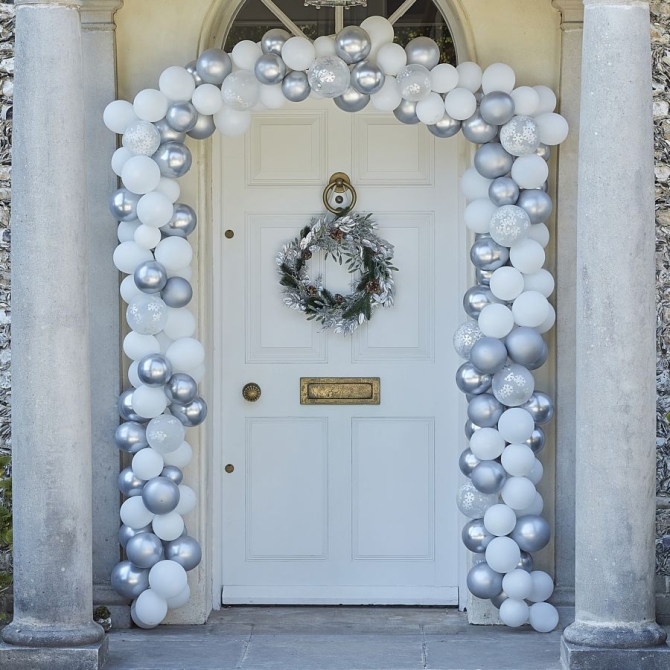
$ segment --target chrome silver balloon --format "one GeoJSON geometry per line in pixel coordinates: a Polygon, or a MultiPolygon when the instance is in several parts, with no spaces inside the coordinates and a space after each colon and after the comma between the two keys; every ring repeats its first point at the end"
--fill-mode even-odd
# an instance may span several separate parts
{"type": "Polygon", "coordinates": [[[189,281],[182,277],[175,276],[168,279],[166,284],[161,293],[161,297],[168,307],[179,308],[186,306],[192,298],[193,294],[193,290],[189,281]]]}
{"type": "Polygon", "coordinates": [[[541,143],[535,153],[541,157],[546,161],[550,160],[551,154],[551,147],[545,144],[541,143]]]}
{"type": "Polygon", "coordinates": [[[280,56],[284,43],[292,36],[289,32],[281,28],[275,28],[267,31],[263,36],[260,43],[263,54],[274,54],[280,56]]]}
{"type": "Polygon", "coordinates": [[[546,439],[545,433],[542,428],[536,426],[533,431],[530,438],[528,438],[525,442],[533,451],[536,455],[541,452],[545,445],[546,439]]]}
{"type": "Polygon", "coordinates": [[[142,500],[147,509],[155,514],[167,514],[173,511],[179,503],[180,497],[180,491],[178,485],[173,481],[166,477],[158,476],[147,481],[142,490],[142,500]]]}
{"type": "Polygon", "coordinates": [[[473,469],[481,462],[475,457],[470,448],[466,448],[461,454],[459,458],[459,468],[463,475],[467,477],[470,477],[473,469]]]}
{"type": "Polygon", "coordinates": [[[471,477],[472,483],[480,492],[490,494],[497,493],[502,489],[507,477],[506,471],[501,464],[493,460],[483,461],[474,468],[471,477]]]}
{"type": "Polygon", "coordinates": [[[135,599],[144,591],[149,588],[149,570],[140,568],[132,564],[130,561],[126,560],[116,564],[112,570],[110,578],[111,586],[116,593],[126,599],[135,599]]]}
{"type": "Polygon", "coordinates": [[[311,88],[308,80],[308,76],[306,72],[298,71],[292,71],[285,76],[282,82],[282,92],[288,101],[295,102],[300,102],[308,98],[311,92],[311,88]]]}
{"type": "Polygon", "coordinates": [[[120,472],[117,479],[118,488],[125,496],[129,497],[141,495],[145,482],[145,481],[135,475],[130,467],[126,467],[120,472]]]}
{"type": "Polygon", "coordinates": [[[483,427],[494,427],[497,423],[504,410],[503,406],[492,394],[486,393],[477,396],[469,402],[467,411],[469,420],[478,426],[483,427]]]}
{"type": "Polygon", "coordinates": [[[407,56],[407,64],[420,64],[430,70],[438,64],[440,59],[440,49],[434,40],[425,36],[419,36],[409,41],[405,48],[407,56]]]}
{"type": "Polygon", "coordinates": [[[147,532],[151,532],[151,524],[139,529],[134,529],[124,524],[122,524],[119,529],[118,534],[119,544],[125,549],[127,543],[130,538],[140,533],[147,532]]]}
{"type": "Polygon", "coordinates": [[[474,319],[477,319],[482,310],[488,305],[496,302],[495,298],[488,287],[476,285],[467,290],[463,299],[463,307],[468,316],[474,319]]]}
{"type": "Polygon", "coordinates": [[[226,76],[232,72],[232,61],[226,52],[221,49],[216,48],[212,48],[203,52],[198,58],[196,62],[196,70],[203,82],[220,86],[223,82],[226,76]]]}
{"type": "Polygon", "coordinates": [[[519,518],[510,536],[519,546],[521,550],[528,552],[533,552],[540,551],[550,542],[551,534],[549,523],[542,517],[538,515],[527,515],[519,518]]]}
{"type": "Polygon", "coordinates": [[[261,84],[268,85],[275,85],[280,83],[286,74],[286,65],[280,56],[273,53],[264,53],[256,62],[254,68],[254,73],[257,79],[261,84]]]}
{"type": "Polygon", "coordinates": [[[183,473],[181,469],[176,466],[169,465],[164,467],[160,474],[161,477],[164,477],[172,481],[177,485],[181,484],[183,480],[183,473]]]}
{"type": "Polygon", "coordinates": [[[442,119],[435,124],[429,125],[427,127],[430,133],[439,138],[448,138],[457,134],[462,126],[462,122],[454,119],[445,113],[442,119]]]}
{"type": "Polygon", "coordinates": [[[191,153],[187,147],[183,144],[178,142],[168,142],[161,145],[156,153],[151,157],[159,166],[162,176],[175,179],[184,176],[188,171],[192,164],[192,158],[191,153]]]}
{"type": "Polygon", "coordinates": [[[197,216],[192,207],[184,203],[175,203],[172,218],[166,225],[160,228],[161,232],[167,236],[176,236],[185,238],[196,229],[197,221],[197,216]]]}
{"type": "Polygon", "coordinates": [[[514,115],[515,109],[515,105],[514,101],[510,95],[501,91],[494,91],[484,95],[479,104],[479,111],[484,121],[490,124],[499,126],[504,124],[511,120],[514,115]]]}
{"type": "Polygon", "coordinates": [[[141,382],[149,387],[158,388],[166,384],[172,375],[172,366],[169,360],[161,354],[155,353],[147,355],[138,361],[137,375],[141,382]]]}
{"type": "Polygon", "coordinates": [[[463,543],[468,550],[479,555],[485,553],[486,548],[494,536],[485,528],[483,519],[473,519],[464,525],[461,536],[463,543]]]}
{"type": "Polygon", "coordinates": [[[126,421],[142,422],[146,420],[133,411],[132,404],[132,396],[134,389],[131,388],[124,391],[120,394],[117,403],[118,414],[126,421]]]}
{"type": "Polygon", "coordinates": [[[510,597],[502,590],[498,595],[491,598],[490,601],[496,609],[500,609],[501,604],[510,597]]]}
{"type": "Polygon", "coordinates": [[[191,102],[184,101],[174,103],[169,107],[165,117],[168,125],[178,132],[183,133],[187,133],[194,128],[198,118],[198,113],[191,102]]]}
{"type": "Polygon", "coordinates": [[[109,210],[115,220],[120,221],[133,221],[137,219],[137,215],[136,211],[137,205],[141,196],[133,193],[126,188],[122,187],[113,192],[109,199],[109,210]]]}
{"type": "Polygon", "coordinates": [[[491,275],[494,273],[490,270],[482,270],[478,268],[475,271],[475,280],[477,284],[485,286],[490,286],[491,275]]]}
{"type": "Polygon", "coordinates": [[[481,427],[475,424],[471,420],[467,420],[464,427],[464,431],[467,439],[469,440],[475,432],[481,428],[481,427]]]}
{"type": "Polygon", "coordinates": [[[542,351],[539,358],[531,364],[525,366],[530,370],[534,370],[538,369],[544,365],[548,359],[549,352],[548,345],[544,341],[542,351]]]}
{"type": "Polygon", "coordinates": [[[527,367],[533,364],[542,356],[545,345],[543,337],[536,329],[527,327],[518,327],[511,331],[505,339],[505,343],[510,359],[514,362],[527,367]]]}
{"type": "Polygon", "coordinates": [[[129,421],[121,424],[115,429],[115,443],[118,449],[127,453],[133,454],[149,445],[146,439],[146,427],[140,423],[133,421],[129,421]]]}
{"type": "Polygon", "coordinates": [[[350,113],[357,112],[366,107],[370,100],[370,96],[361,93],[351,86],[341,95],[333,99],[338,108],[350,113]]]}
{"type": "Polygon", "coordinates": [[[511,171],[514,160],[513,156],[506,152],[499,142],[490,142],[483,145],[476,151],[474,159],[474,166],[478,173],[482,176],[489,179],[494,179],[506,175],[511,171]]]}
{"type": "Polygon", "coordinates": [[[531,554],[527,552],[522,550],[521,556],[516,568],[525,570],[532,573],[534,565],[534,560],[531,554]]]}
{"type": "Polygon", "coordinates": [[[216,130],[216,127],[214,123],[213,116],[209,115],[199,114],[197,120],[193,128],[186,134],[193,139],[202,140],[206,139],[213,135],[216,130]]]}
{"type": "Polygon", "coordinates": [[[351,71],[351,86],[362,94],[371,95],[380,91],[384,84],[385,79],[385,75],[382,69],[377,65],[371,61],[365,60],[355,65],[351,71]]]}
{"type": "Polygon", "coordinates": [[[490,236],[486,235],[477,239],[473,244],[470,251],[470,259],[474,266],[478,269],[486,271],[493,271],[505,265],[509,259],[509,249],[497,244],[490,236]]]}
{"type": "Polygon", "coordinates": [[[182,405],[186,405],[193,401],[197,395],[197,384],[191,376],[185,373],[174,373],[165,386],[164,391],[170,401],[182,405]]]}
{"type": "Polygon", "coordinates": [[[479,370],[470,362],[466,362],[459,367],[456,373],[456,383],[458,388],[464,393],[474,395],[478,395],[489,390],[492,382],[492,376],[479,370]]]}
{"type": "Polygon", "coordinates": [[[176,131],[170,126],[165,118],[154,123],[154,124],[159,131],[161,138],[161,144],[164,144],[168,142],[174,142],[183,143],[186,137],[185,133],[176,131]]]}
{"type": "Polygon", "coordinates": [[[162,542],[152,531],[135,535],[128,540],[126,547],[126,554],[129,561],[137,567],[146,569],[150,568],[163,558],[164,551],[162,542]]]}
{"type": "Polygon", "coordinates": [[[545,393],[536,390],[530,397],[527,402],[520,406],[530,413],[536,424],[543,425],[551,421],[554,415],[554,403],[550,396],[545,393]]]}
{"type": "Polygon", "coordinates": [[[417,102],[406,100],[403,99],[398,107],[393,110],[395,117],[401,122],[405,124],[415,124],[421,122],[416,114],[416,108],[417,102]]]}
{"type": "Polygon", "coordinates": [[[337,55],[348,64],[353,64],[364,60],[370,54],[371,48],[371,40],[369,34],[359,26],[351,25],[345,27],[336,34],[335,39],[335,50],[337,55]]]}
{"type": "Polygon", "coordinates": [[[527,190],[522,190],[516,205],[524,209],[529,216],[531,224],[535,224],[545,222],[551,214],[553,209],[553,203],[551,197],[544,191],[540,189],[531,189],[527,190]]]}
{"type": "Polygon", "coordinates": [[[479,598],[486,599],[497,596],[502,590],[502,583],[503,575],[495,571],[484,561],[473,566],[468,573],[466,582],[468,590],[475,596],[479,598]]]}
{"type": "Polygon", "coordinates": [[[498,207],[517,204],[520,193],[520,189],[514,180],[509,177],[498,177],[492,181],[489,187],[489,199],[498,207]]]}
{"type": "Polygon", "coordinates": [[[462,131],[465,138],[474,143],[482,145],[493,141],[496,137],[498,133],[498,126],[488,123],[482,118],[480,113],[477,110],[472,116],[462,122],[462,131]]]}
{"type": "Polygon", "coordinates": [[[164,287],[168,279],[166,270],[162,264],[154,260],[146,261],[137,266],[133,276],[133,279],[137,287],[143,292],[149,294],[159,293],[164,287]]]}
{"type": "Polygon", "coordinates": [[[196,60],[192,60],[184,67],[192,76],[197,86],[202,85],[200,84],[205,83],[197,72],[197,64],[196,60]]]}
{"type": "Polygon", "coordinates": [[[483,337],[476,342],[473,346],[470,353],[470,362],[476,369],[489,376],[494,374],[501,370],[507,361],[508,352],[504,344],[500,339],[489,337],[483,337]]]}
{"type": "Polygon", "coordinates": [[[193,427],[199,425],[206,419],[207,413],[207,406],[204,400],[200,397],[196,397],[193,401],[185,405],[173,403],[169,406],[171,413],[179,419],[185,427],[193,427]]]}
{"type": "Polygon", "coordinates": [[[193,538],[189,536],[183,536],[169,542],[165,546],[165,558],[177,562],[187,571],[194,569],[201,562],[202,556],[202,550],[198,542],[193,538]]]}

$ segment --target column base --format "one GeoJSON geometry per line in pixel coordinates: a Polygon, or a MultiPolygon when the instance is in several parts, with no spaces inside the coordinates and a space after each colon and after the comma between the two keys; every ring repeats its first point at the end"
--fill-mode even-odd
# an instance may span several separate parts
{"type": "Polygon", "coordinates": [[[564,670],[627,670],[667,670],[670,666],[670,646],[663,644],[655,647],[635,648],[619,648],[589,647],[570,643],[561,637],[561,659],[564,670]]]}
{"type": "Polygon", "coordinates": [[[17,646],[0,642],[0,666],[5,670],[63,670],[101,670],[107,658],[108,650],[108,637],[106,636],[98,643],[93,645],[74,647],[29,647],[17,646]]]}

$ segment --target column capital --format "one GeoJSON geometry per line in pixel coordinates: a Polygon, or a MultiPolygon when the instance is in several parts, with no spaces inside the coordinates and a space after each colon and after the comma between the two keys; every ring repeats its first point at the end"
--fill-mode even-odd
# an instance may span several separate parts
{"type": "Polygon", "coordinates": [[[560,12],[562,17],[561,26],[564,30],[566,26],[572,24],[579,24],[583,23],[584,4],[582,0],[552,0],[552,6],[560,12]]]}
{"type": "Polygon", "coordinates": [[[111,30],[115,29],[113,18],[115,12],[123,6],[123,0],[81,0],[80,13],[83,30],[111,30]]]}
{"type": "Polygon", "coordinates": [[[80,7],[82,3],[82,0],[15,0],[14,4],[18,7],[23,6],[59,7],[57,6],[66,7],[80,7]]]}

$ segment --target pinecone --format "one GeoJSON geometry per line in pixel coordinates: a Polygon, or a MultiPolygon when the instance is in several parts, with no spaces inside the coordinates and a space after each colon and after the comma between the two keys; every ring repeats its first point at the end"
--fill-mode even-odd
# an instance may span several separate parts
{"type": "Polygon", "coordinates": [[[303,260],[308,260],[312,258],[312,253],[309,249],[305,249],[302,253],[301,257],[302,257],[303,260]]]}
{"type": "Polygon", "coordinates": [[[309,296],[314,296],[318,294],[318,290],[315,286],[311,285],[308,285],[306,290],[309,296]]]}
{"type": "Polygon", "coordinates": [[[336,230],[331,231],[330,235],[332,239],[334,239],[338,242],[342,242],[342,239],[343,241],[345,235],[343,231],[339,229],[334,229],[336,230]]]}
{"type": "Polygon", "coordinates": [[[382,288],[377,280],[369,282],[366,286],[366,291],[370,294],[378,294],[382,288]]]}
{"type": "Polygon", "coordinates": [[[334,295],[334,299],[337,305],[338,304],[342,304],[344,301],[344,297],[340,294],[339,293],[334,295]]]}

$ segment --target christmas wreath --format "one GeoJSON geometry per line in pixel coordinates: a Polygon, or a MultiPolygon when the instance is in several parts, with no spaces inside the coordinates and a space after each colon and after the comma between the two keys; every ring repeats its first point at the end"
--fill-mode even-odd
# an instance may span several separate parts
{"type": "Polygon", "coordinates": [[[283,246],[276,259],[283,289],[284,303],[291,308],[305,312],[308,320],[315,320],[321,323],[325,329],[333,328],[336,333],[351,334],[361,324],[370,320],[374,309],[379,306],[390,307],[394,301],[394,284],[392,272],[398,270],[392,264],[394,246],[374,233],[377,227],[370,215],[344,213],[334,218],[329,215],[323,215],[312,220],[310,224],[302,229],[298,238],[283,246]],[[323,251],[326,259],[330,256],[340,264],[346,264],[348,271],[357,276],[352,282],[353,292],[348,295],[334,294],[324,287],[321,275],[312,280],[308,275],[307,262],[317,251],[323,251]]]}

